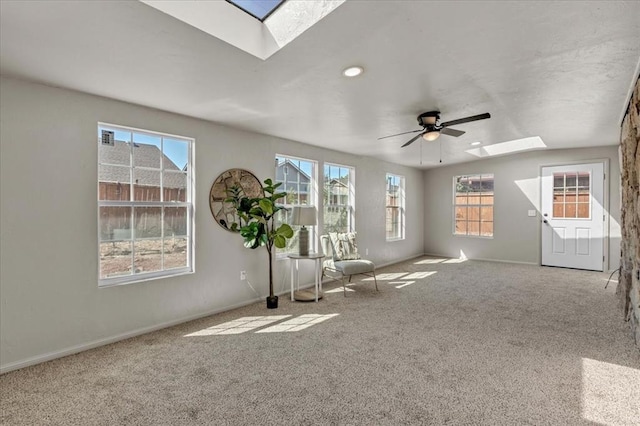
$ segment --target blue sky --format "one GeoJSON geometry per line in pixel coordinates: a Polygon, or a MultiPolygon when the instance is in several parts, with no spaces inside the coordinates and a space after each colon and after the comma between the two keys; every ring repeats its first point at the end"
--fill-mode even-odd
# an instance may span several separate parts
{"type": "MultiPolygon", "coordinates": [[[[164,153],[178,168],[183,169],[187,163],[188,155],[188,145],[186,142],[170,138],[165,136],[163,146],[161,147],[161,137],[159,136],[133,132],[134,143],[154,145],[164,150],[164,153]]],[[[131,136],[132,132],[105,128],[106,129],[115,131],[115,140],[120,141],[131,142],[131,136]]],[[[99,135],[102,128],[98,128],[99,135]]]]}
{"type": "Polygon", "coordinates": [[[248,11],[252,14],[260,19],[265,19],[263,18],[284,0],[229,0],[233,3],[246,11],[248,11]]]}

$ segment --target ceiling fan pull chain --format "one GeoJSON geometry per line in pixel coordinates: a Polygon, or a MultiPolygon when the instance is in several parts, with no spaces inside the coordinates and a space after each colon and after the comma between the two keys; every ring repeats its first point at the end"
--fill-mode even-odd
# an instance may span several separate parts
{"type": "Polygon", "coordinates": [[[440,140],[439,143],[439,163],[442,163],[442,140],[440,140]]]}

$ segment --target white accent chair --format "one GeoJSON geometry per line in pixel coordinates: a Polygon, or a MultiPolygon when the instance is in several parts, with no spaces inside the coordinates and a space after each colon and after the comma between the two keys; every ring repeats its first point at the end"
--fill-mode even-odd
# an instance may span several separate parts
{"type": "Polygon", "coordinates": [[[375,273],[375,265],[372,261],[360,258],[357,252],[357,248],[355,244],[355,233],[350,233],[346,234],[337,234],[343,237],[347,234],[352,242],[352,246],[350,252],[344,258],[340,257],[340,248],[334,250],[334,244],[330,235],[322,235],[320,238],[321,246],[323,253],[326,257],[323,262],[322,277],[326,276],[342,283],[344,296],[346,297],[346,287],[345,278],[348,277],[351,283],[351,276],[360,274],[373,277],[375,285],[376,291],[378,291],[377,281],[375,273]]]}

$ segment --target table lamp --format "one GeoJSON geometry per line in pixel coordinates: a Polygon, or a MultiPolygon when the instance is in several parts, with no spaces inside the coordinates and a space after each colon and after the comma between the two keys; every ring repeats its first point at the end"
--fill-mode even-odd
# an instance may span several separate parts
{"type": "Polygon", "coordinates": [[[309,230],[305,226],[315,226],[317,223],[317,214],[315,206],[294,206],[292,214],[292,225],[301,225],[302,227],[299,231],[299,254],[302,256],[309,256],[309,230]]]}

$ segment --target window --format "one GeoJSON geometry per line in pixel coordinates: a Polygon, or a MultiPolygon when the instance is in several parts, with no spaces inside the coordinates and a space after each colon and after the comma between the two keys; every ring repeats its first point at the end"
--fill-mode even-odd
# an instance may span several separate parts
{"type": "Polygon", "coordinates": [[[404,177],[387,173],[386,177],[387,181],[386,196],[386,239],[389,240],[404,239],[405,217],[404,205],[405,199],[404,177]]]}
{"type": "MultiPolygon", "coordinates": [[[[291,219],[292,207],[302,205],[315,206],[317,198],[316,179],[316,170],[317,164],[315,161],[279,155],[276,155],[275,164],[275,182],[284,184],[278,189],[287,192],[287,196],[281,201],[287,209],[278,212],[279,216],[276,221],[276,227],[281,223],[286,223],[291,224],[291,219]]],[[[296,231],[293,238],[287,240],[287,246],[283,249],[278,249],[278,254],[297,253],[299,245],[298,240],[298,234],[296,231]]],[[[309,237],[312,242],[311,250],[315,250],[316,232],[317,227],[314,226],[309,229],[310,233],[309,237]]],[[[298,227],[292,226],[295,232],[298,227]]]]}
{"type": "Polygon", "coordinates": [[[192,139],[104,124],[98,124],[98,204],[99,260],[99,286],[112,285],[180,274],[193,271],[193,179],[191,173],[193,145],[192,139]]]}
{"type": "Polygon", "coordinates": [[[455,224],[454,231],[454,235],[480,236],[489,237],[493,236],[494,176],[493,174],[484,174],[482,175],[474,175],[456,176],[454,179],[454,220],[455,224]]]}
{"type": "Polygon", "coordinates": [[[590,207],[590,172],[560,172],[553,174],[554,183],[553,194],[553,218],[574,218],[589,219],[591,210],[590,207]]]}
{"type": "Polygon", "coordinates": [[[354,223],[354,168],[331,164],[324,164],[324,177],[323,198],[324,202],[323,229],[323,233],[334,232],[350,232],[355,230],[354,223]]]}

